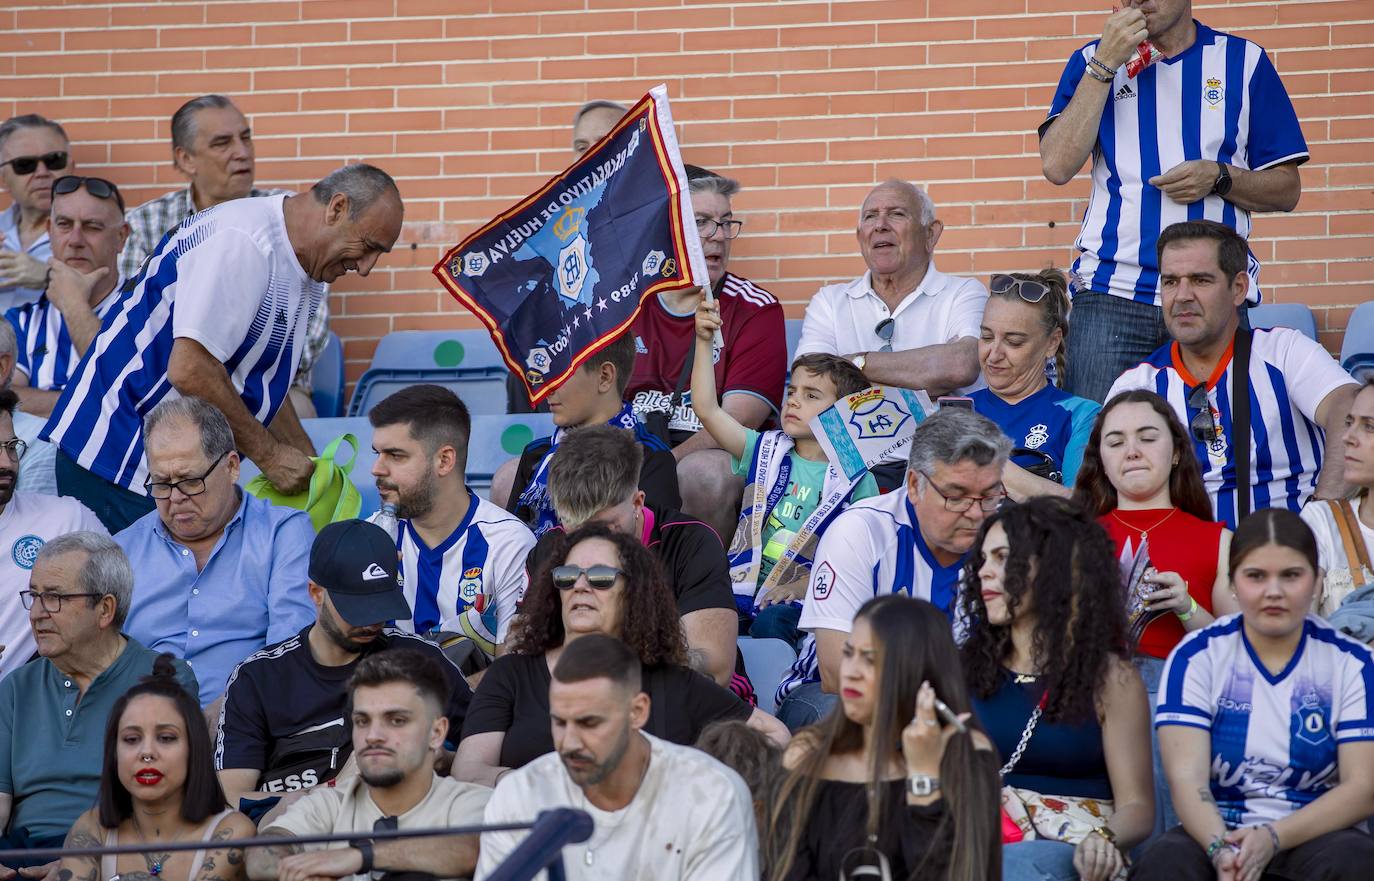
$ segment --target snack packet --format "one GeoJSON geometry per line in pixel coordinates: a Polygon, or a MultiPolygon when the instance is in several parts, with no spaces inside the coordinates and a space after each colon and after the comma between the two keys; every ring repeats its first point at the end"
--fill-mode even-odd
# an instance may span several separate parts
{"type": "Polygon", "coordinates": [[[1134,78],[1142,71],[1155,62],[1166,59],[1166,55],[1159,50],[1148,39],[1143,41],[1136,47],[1136,51],[1128,60],[1126,64],[1126,71],[1129,78],[1134,78]]]}

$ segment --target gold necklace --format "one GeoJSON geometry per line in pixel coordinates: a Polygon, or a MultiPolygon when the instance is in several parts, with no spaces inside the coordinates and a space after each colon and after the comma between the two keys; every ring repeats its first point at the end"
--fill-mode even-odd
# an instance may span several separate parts
{"type": "Polygon", "coordinates": [[[1174,507],[1161,519],[1147,528],[1142,529],[1130,523],[1120,516],[1115,508],[1109,514],[1128,529],[1140,532],[1140,537],[1142,541],[1146,541],[1148,537],[1149,532],[1159,527],[1180,509],[1174,507]]]}

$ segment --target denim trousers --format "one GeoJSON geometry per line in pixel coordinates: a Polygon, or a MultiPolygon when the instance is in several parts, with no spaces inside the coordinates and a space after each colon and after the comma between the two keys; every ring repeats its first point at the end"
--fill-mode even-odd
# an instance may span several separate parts
{"type": "Polygon", "coordinates": [[[1043,838],[1003,845],[1003,881],[1078,881],[1079,876],[1073,864],[1075,845],[1043,838]]]}
{"type": "Polygon", "coordinates": [[[803,728],[818,721],[830,712],[838,703],[838,695],[824,693],[820,682],[802,683],[793,689],[779,706],[776,715],[794,733],[803,728]]]}
{"type": "Polygon", "coordinates": [[[1170,792],[1162,764],[1157,732],[1153,725],[1164,660],[1146,656],[1135,658],[1135,664],[1143,680],[1149,701],[1151,717],[1151,738],[1155,803],[1155,820],[1151,840],[1177,825],[1179,820],[1173,808],[1170,792]]]}

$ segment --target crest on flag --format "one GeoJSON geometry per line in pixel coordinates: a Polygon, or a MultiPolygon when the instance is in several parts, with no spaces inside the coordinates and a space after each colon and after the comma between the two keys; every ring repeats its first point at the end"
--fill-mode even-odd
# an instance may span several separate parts
{"type": "Polygon", "coordinates": [[[509,368],[523,380],[531,404],[541,401],[586,360],[631,326],[645,297],[661,292],[709,285],[665,89],[660,85],[639,101],[603,139],[537,191],[492,220],[446,253],[433,272],[450,293],[485,323],[509,368]]]}

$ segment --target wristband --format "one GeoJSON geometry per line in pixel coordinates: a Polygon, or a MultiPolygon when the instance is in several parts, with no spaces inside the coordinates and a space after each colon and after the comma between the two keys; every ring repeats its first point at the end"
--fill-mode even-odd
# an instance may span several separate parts
{"type": "Polygon", "coordinates": [[[1115,74],[1115,70],[1108,66],[1095,55],[1088,60],[1089,66],[1095,68],[1105,75],[1114,78],[1115,74]]]}
{"type": "Polygon", "coordinates": [[[1276,855],[1282,850],[1277,833],[1272,824],[1266,822],[1263,827],[1269,834],[1274,850],[1274,854],[1276,855]]]}
{"type": "Polygon", "coordinates": [[[1175,612],[1178,619],[1181,623],[1187,623],[1199,609],[1199,605],[1195,598],[1190,598],[1190,608],[1185,612],[1175,612]]]}
{"type": "Polygon", "coordinates": [[[355,841],[351,844],[361,853],[361,866],[356,874],[366,875],[370,874],[374,868],[374,856],[373,841],[364,839],[355,841]]]}
{"type": "Polygon", "coordinates": [[[1215,862],[1216,855],[1222,850],[1228,848],[1235,850],[1240,849],[1234,844],[1226,840],[1220,836],[1216,836],[1206,850],[1209,861],[1215,862]]]}
{"type": "Polygon", "coordinates": [[[1114,76],[1106,76],[1100,73],[1091,66],[1090,66],[1085,69],[1085,73],[1096,81],[1106,84],[1111,84],[1114,80],[1114,76]]]}

